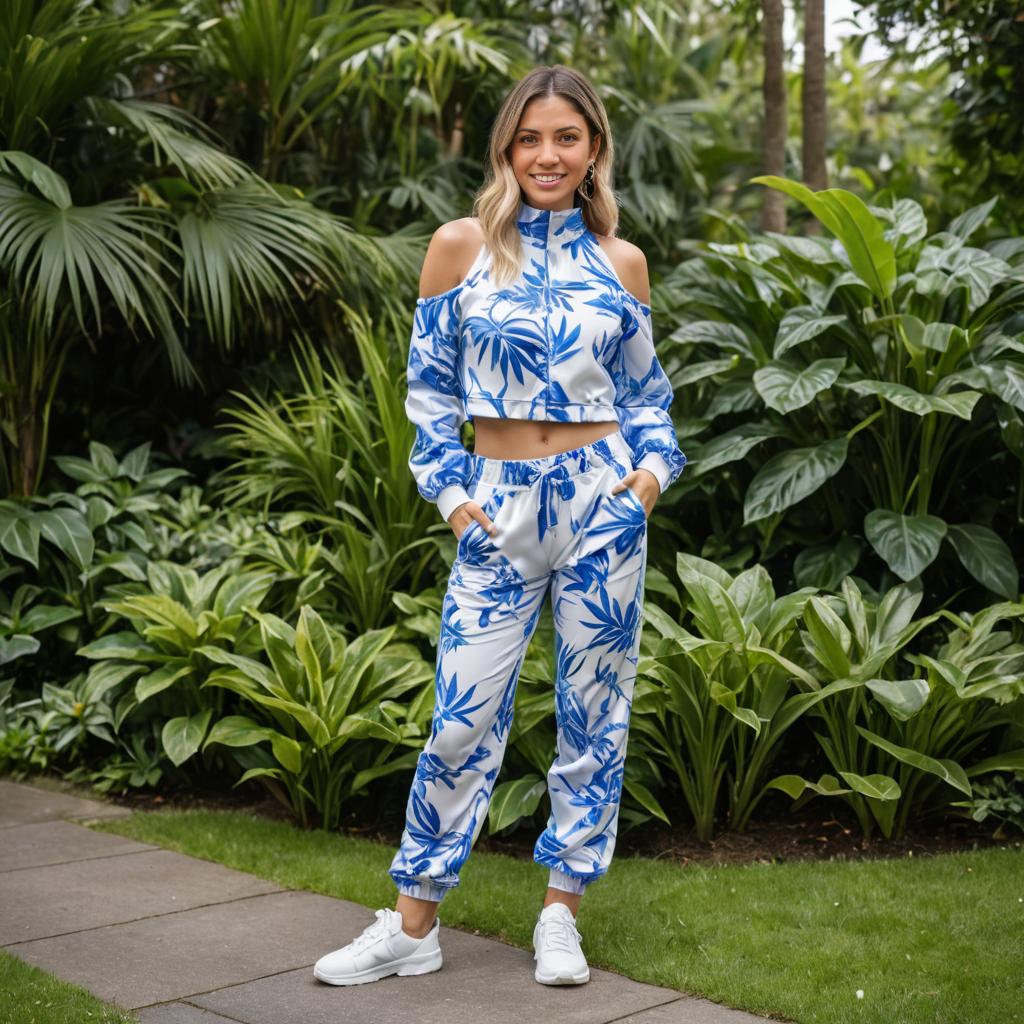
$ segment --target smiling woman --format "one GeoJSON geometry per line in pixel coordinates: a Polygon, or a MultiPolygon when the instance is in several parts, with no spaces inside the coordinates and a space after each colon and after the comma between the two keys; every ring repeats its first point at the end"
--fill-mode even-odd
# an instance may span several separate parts
{"type": "Polygon", "coordinates": [[[611,184],[612,148],[607,113],[589,81],[573,68],[534,68],[507,96],[491,128],[488,178],[475,199],[475,216],[445,225],[434,234],[424,264],[409,351],[407,413],[417,430],[409,462],[421,497],[436,504],[459,540],[442,607],[432,731],[418,759],[402,837],[388,872],[399,891],[395,909],[380,908],[375,923],[352,943],[321,958],[314,976],[331,984],[350,985],[394,974],[422,974],[442,967],[437,907],[453,887],[484,824],[508,740],[519,672],[549,590],[552,595],[558,657],[554,684],[558,741],[547,780],[552,812],[534,848],[534,861],[548,870],[548,889],[534,932],[536,982],[577,985],[590,979],[574,918],[585,888],[607,875],[615,847],[630,713],[639,653],[647,551],[647,519],[657,498],[685,467],[670,414],[673,390],[655,354],[645,259],[639,249],[614,238],[618,215],[611,184]],[[471,417],[476,427],[476,449],[471,454],[461,443],[460,428],[471,417]]]}

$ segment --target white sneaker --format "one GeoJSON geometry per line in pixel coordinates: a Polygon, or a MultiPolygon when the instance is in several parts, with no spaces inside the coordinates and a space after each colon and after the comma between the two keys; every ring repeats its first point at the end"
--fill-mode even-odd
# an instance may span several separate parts
{"type": "Polygon", "coordinates": [[[590,970],[580,945],[581,936],[575,925],[575,918],[566,904],[555,902],[541,910],[534,932],[534,940],[536,967],[535,980],[543,984],[554,985],[581,984],[590,981],[590,970]]]}
{"type": "Polygon", "coordinates": [[[421,940],[404,933],[402,913],[389,908],[375,910],[376,921],[369,925],[352,943],[320,958],[314,966],[314,976],[320,981],[334,985],[351,985],[372,982],[393,974],[403,976],[418,975],[440,970],[443,962],[439,941],[440,918],[436,918],[430,931],[421,940]]]}

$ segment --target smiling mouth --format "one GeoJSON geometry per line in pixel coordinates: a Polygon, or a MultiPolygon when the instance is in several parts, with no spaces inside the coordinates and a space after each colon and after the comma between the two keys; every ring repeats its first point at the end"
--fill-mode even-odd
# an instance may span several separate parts
{"type": "Polygon", "coordinates": [[[529,175],[535,179],[550,182],[560,180],[566,176],[564,173],[562,174],[543,175],[533,174],[529,175]]]}

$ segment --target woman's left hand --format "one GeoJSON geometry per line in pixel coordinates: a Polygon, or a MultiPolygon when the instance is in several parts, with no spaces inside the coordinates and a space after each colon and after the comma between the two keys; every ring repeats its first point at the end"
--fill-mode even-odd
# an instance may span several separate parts
{"type": "Polygon", "coordinates": [[[657,477],[649,471],[644,469],[635,469],[617,482],[611,493],[616,494],[628,487],[640,501],[644,508],[648,520],[661,491],[657,477]]]}

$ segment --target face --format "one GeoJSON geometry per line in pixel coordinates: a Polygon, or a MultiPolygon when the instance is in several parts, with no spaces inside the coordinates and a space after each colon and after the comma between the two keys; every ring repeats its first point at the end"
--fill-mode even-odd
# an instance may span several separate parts
{"type": "Polygon", "coordinates": [[[596,158],[600,145],[600,137],[595,137],[591,143],[586,121],[569,102],[559,96],[533,98],[525,107],[514,137],[509,154],[510,162],[527,204],[538,208],[556,210],[572,208],[575,191],[585,176],[589,165],[596,158]],[[550,185],[543,178],[558,176],[550,185]]]}

